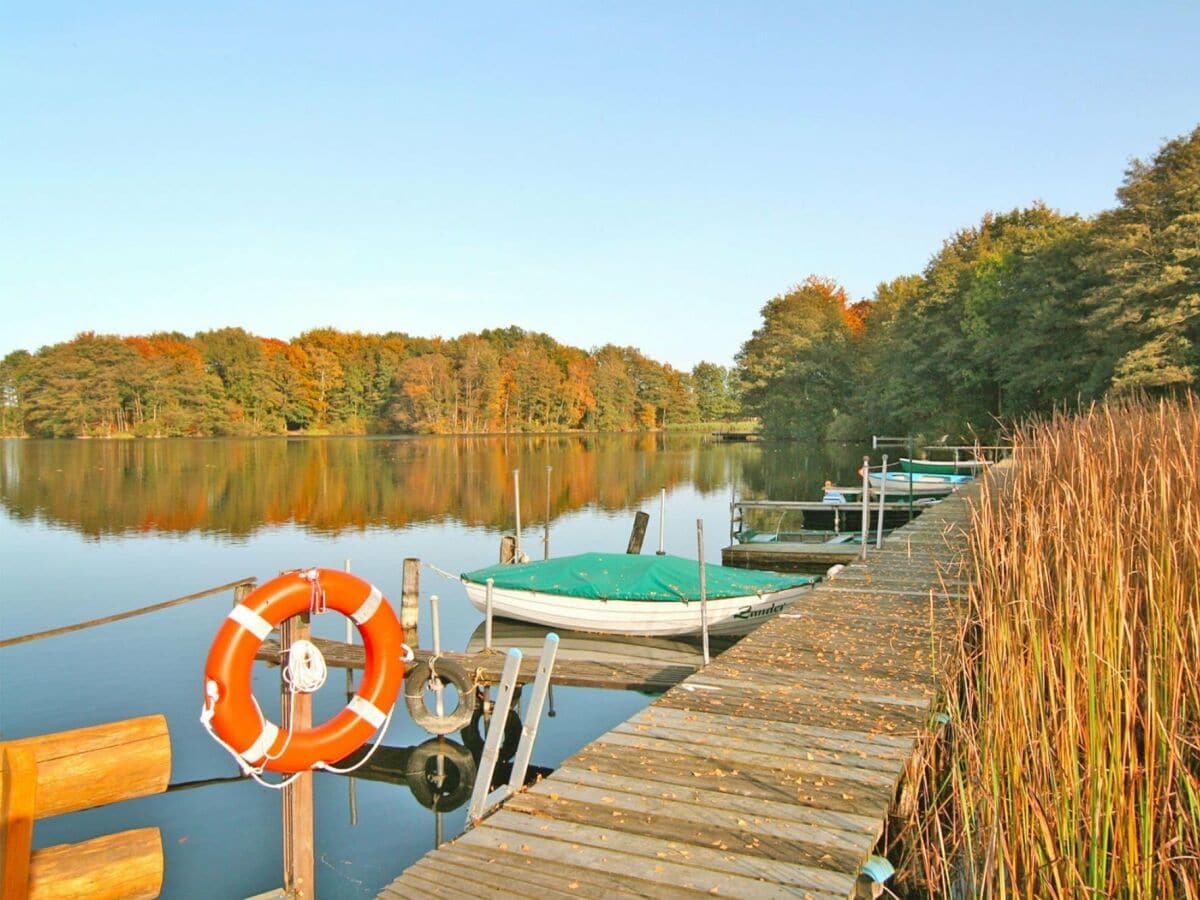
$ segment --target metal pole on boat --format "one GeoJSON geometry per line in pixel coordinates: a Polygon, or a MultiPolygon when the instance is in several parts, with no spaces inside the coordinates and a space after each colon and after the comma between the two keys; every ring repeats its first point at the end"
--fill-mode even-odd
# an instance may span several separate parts
{"type": "Polygon", "coordinates": [[[869,478],[869,456],[864,456],[862,470],[862,499],[861,503],[862,509],[861,538],[862,547],[860,557],[866,559],[867,545],[869,532],[870,504],[869,491],[870,487],[869,478]]]}
{"type": "Polygon", "coordinates": [[[521,529],[520,496],[519,469],[513,469],[513,476],[514,500],[515,524],[515,543],[514,562],[519,563],[521,554],[520,543],[521,529]]]}
{"type": "Polygon", "coordinates": [[[879,516],[876,526],[876,545],[877,549],[881,547],[883,532],[883,524],[885,509],[885,501],[888,467],[888,455],[883,453],[882,460],[882,475],[881,488],[879,502],[879,516]]]}
{"type": "Polygon", "coordinates": [[[493,624],[494,578],[487,578],[486,583],[485,622],[485,649],[490,651],[492,648],[493,624]]]}
{"type": "Polygon", "coordinates": [[[659,546],[657,551],[657,555],[665,555],[665,519],[666,497],[666,489],[664,486],[660,492],[660,513],[659,536],[659,546]]]}
{"type": "Polygon", "coordinates": [[[706,667],[710,663],[707,605],[706,578],[704,546],[704,530],[703,519],[697,519],[698,556],[699,564],[699,582],[703,663],[706,667]]]}
{"type": "Polygon", "coordinates": [[[546,465],[546,510],[543,542],[544,544],[544,560],[550,559],[550,529],[551,507],[551,480],[552,466],[546,465]]]}

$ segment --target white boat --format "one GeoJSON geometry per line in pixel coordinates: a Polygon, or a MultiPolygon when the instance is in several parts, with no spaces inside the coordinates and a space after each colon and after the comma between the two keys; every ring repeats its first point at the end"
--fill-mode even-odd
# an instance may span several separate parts
{"type": "Polygon", "coordinates": [[[885,474],[873,472],[868,474],[872,496],[878,496],[882,489],[886,498],[902,501],[909,496],[918,497],[942,497],[948,495],[962,485],[973,480],[969,475],[958,475],[925,474],[890,471],[885,474]]]}
{"type": "MultiPolygon", "coordinates": [[[[493,580],[492,607],[493,615],[577,631],[648,636],[699,634],[702,628],[698,562],[677,557],[592,553],[533,563],[494,566],[461,575],[471,604],[481,612],[487,612],[487,580],[493,580]]],[[[791,606],[819,580],[817,576],[778,574],[706,564],[706,612],[709,634],[738,634],[746,632],[791,606]]]]}
{"type": "Polygon", "coordinates": [[[945,460],[913,459],[901,457],[898,462],[902,471],[921,474],[964,475],[977,476],[993,463],[989,461],[976,459],[964,460],[945,460]]]}

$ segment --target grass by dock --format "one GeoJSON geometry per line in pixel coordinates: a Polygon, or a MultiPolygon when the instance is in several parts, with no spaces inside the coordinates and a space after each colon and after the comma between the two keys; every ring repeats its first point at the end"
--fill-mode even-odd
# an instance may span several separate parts
{"type": "Polygon", "coordinates": [[[969,545],[979,577],[969,595],[962,655],[945,688],[950,719],[945,738],[924,775],[926,805],[908,821],[906,871],[912,895],[1021,897],[1200,897],[1200,404],[1193,397],[1177,402],[1115,404],[1024,428],[1014,438],[1016,465],[1005,483],[985,483],[969,545]]]}

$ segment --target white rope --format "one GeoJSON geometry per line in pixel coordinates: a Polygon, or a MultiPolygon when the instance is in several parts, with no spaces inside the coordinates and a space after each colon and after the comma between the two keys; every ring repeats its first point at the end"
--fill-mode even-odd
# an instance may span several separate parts
{"type": "MultiPolygon", "coordinates": [[[[251,767],[239,753],[219,736],[212,727],[211,723],[215,710],[215,704],[217,699],[217,690],[215,682],[209,681],[206,692],[206,702],[200,716],[200,722],[216,743],[227,751],[235,760],[245,775],[249,776],[262,786],[275,790],[280,790],[295,781],[304,772],[297,772],[281,782],[275,783],[266,780],[261,777],[264,767],[251,767]]],[[[262,718],[261,709],[259,711],[260,721],[262,718]]],[[[257,710],[257,701],[255,705],[257,710]]]]}
{"type": "Polygon", "coordinates": [[[327,664],[319,649],[310,641],[303,639],[294,640],[287,652],[288,660],[282,674],[284,682],[292,692],[313,693],[323,686],[327,678],[327,664]]]}
{"type": "Polygon", "coordinates": [[[352,773],[365,764],[374,754],[382,742],[390,725],[395,706],[393,705],[382,725],[376,739],[371,748],[360,761],[347,768],[338,768],[319,760],[315,763],[314,767],[337,774],[347,774],[352,773]]]}
{"type": "MultiPolygon", "coordinates": [[[[314,693],[323,685],[327,677],[327,666],[318,648],[309,641],[301,639],[294,642],[288,652],[288,662],[282,676],[289,689],[289,722],[293,719],[296,692],[314,693]]],[[[211,725],[217,699],[217,685],[210,680],[206,688],[206,702],[200,716],[200,721],[212,738],[234,758],[244,773],[263,786],[275,790],[282,789],[296,780],[304,771],[297,772],[280,782],[271,782],[261,778],[266,766],[252,766],[233,748],[218,736],[211,725]]],[[[349,774],[366,764],[381,744],[388,730],[395,708],[394,703],[386,717],[370,750],[359,762],[347,768],[339,768],[319,760],[312,767],[339,774],[349,774]]],[[[402,644],[403,654],[400,659],[406,664],[412,661],[415,655],[410,645],[402,644]]],[[[278,754],[264,756],[267,760],[279,758],[286,750],[292,735],[289,729],[287,739],[278,754]]],[[[265,727],[265,719],[256,699],[252,697],[261,724],[265,727]]]]}
{"type": "Polygon", "coordinates": [[[432,571],[451,581],[460,582],[463,580],[458,576],[446,571],[431,563],[425,561],[424,565],[432,571]]]}

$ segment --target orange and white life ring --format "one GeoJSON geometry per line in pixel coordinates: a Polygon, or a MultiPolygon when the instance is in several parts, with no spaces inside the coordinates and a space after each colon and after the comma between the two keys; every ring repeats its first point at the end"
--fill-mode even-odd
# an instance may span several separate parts
{"type": "Polygon", "coordinates": [[[339,761],[360,747],[384,724],[397,699],[405,675],[403,629],[382,593],[369,583],[342,570],[310,569],[286,573],[258,587],[233,609],[217,633],[205,664],[205,705],[200,719],[239,759],[247,771],[301,772],[339,761]],[[347,706],[333,718],[310,729],[288,733],[264,717],[252,693],[252,665],[259,647],[272,630],[286,619],[305,612],[335,609],[354,621],[363,639],[366,661],[362,684],[347,706]]]}

